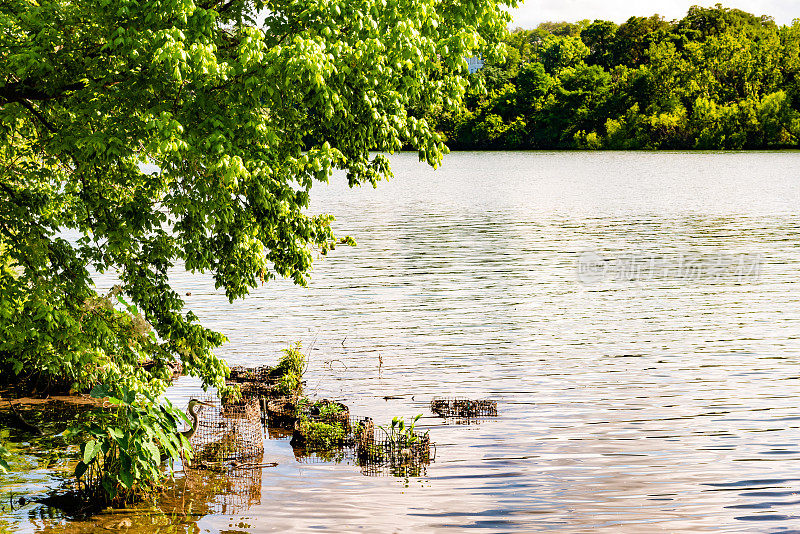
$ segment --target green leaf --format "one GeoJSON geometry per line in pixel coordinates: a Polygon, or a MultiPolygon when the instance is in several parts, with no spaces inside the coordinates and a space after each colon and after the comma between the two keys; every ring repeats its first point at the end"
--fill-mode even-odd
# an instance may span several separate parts
{"type": "Polygon", "coordinates": [[[149,451],[152,462],[156,464],[160,464],[160,452],[158,448],[155,444],[151,442],[147,442],[145,446],[146,450],[149,451]]]}
{"type": "Polygon", "coordinates": [[[76,466],[74,473],[75,478],[81,478],[86,471],[88,470],[88,464],[82,461],[80,461],[76,466]]]}
{"type": "Polygon", "coordinates": [[[99,442],[95,440],[92,440],[84,444],[83,459],[83,463],[89,464],[101,449],[101,446],[99,442]]]}
{"type": "Polygon", "coordinates": [[[104,384],[98,384],[92,388],[91,393],[90,391],[90,396],[97,399],[102,399],[107,397],[111,397],[110,391],[108,389],[104,384]]]}
{"type": "Polygon", "coordinates": [[[134,479],[132,462],[130,456],[126,454],[121,454],[120,459],[120,469],[116,479],[128,490],[132,487],[134,479]]]}
{"type": "Polygon", "coordinates": [[[117,493],[117,489],[114,483],[108,478],[104,478],[101,483],[102,486],[106,492],[108,496],[112,499],[116,497],[117,493]]]}

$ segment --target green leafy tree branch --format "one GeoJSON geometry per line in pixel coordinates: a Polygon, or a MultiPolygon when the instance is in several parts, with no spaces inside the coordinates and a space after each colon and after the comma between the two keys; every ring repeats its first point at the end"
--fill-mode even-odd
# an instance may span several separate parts
{"type": "Polygon", "coordinates": [[[447,151],[442,138],[424,116],[427,109],[457,109],[466,89],[466,56],[495,55],[509,17],[496,2],[466,3],[425,0],[295,1],[96,0],[88,2],[9,0],[0,7],[0,167],[0,244],[6,266],[0,275],[0,362],[15,373],[44,373],[84,387],[111,379],[155,394],[165,384],[135,371],[136,364],[147,358],[162,364],[180,358],[186,373],[202,377],[207,384],[221,386],[226,366],[212,353],[226,338],[202,326],[169,283],[169,270],[180,265],[193,272],[208,272],[231,300],[245,296],[254,287],[280,275],[304,285],[315,253],[325,253],[337,244],[329,215],[307,215],[312,184],[329,179],[335,169],[345,169],[350,185],[374,184],[391,174],[384,153],[411,146],[434,167],[447,151]],[[92,286],[94,272],[116,273],[122,283],[109,308],[92,286]]]}

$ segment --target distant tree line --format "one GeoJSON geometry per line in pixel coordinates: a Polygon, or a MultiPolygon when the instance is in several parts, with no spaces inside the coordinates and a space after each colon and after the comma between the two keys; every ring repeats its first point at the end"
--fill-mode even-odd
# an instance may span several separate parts
{"type": "Polygon", "coordinates": [[[490,63],[473,75],[471,88],[460,111],[430,116],[453,149],[746,149],[796,147],[800,136],[800,20],[789,26],[778,26],[771,17],[759,17],[717,4],[714,8],[692,7],[684,19],[668,22],[659,16],[630,18],[622,25],[600,20],[571,23],[544,23],[534,30],[515,29],[506,35],[507,56],[503,62],[490,63]]]}

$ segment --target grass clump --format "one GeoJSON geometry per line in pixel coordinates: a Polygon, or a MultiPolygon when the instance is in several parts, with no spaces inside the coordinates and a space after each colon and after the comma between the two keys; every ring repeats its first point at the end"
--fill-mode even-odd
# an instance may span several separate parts
{"type": "Polygon", "coordinates": [[[283,354],[278,363],[275,369],[275,373],[278,377],[276,389],[279,394],[289,394],[299,392],[302,388],[302,378],[307,366],[307,357],[301,350],[301,346],[300,341],[283,350],[283,354]]]}
{"type": "Polygon", "coordinates": [[[338,420],[339,416],[343,414],[346,410],[341,405],[337,403],[325,402],[315,403],[315,407],[318,409],[320,418],[327,421],[334,420],[338,420]]]}
{"type": "Polygon", "coordinates": [[[319,421],[313,421],[304,417],[299,419],[296,425],[292,441],[292,445],[303,446],[308,449],[323,450],[331,449],[342,445],[346,440],[348,433],[341,423],[331,423],[319,421]]]}

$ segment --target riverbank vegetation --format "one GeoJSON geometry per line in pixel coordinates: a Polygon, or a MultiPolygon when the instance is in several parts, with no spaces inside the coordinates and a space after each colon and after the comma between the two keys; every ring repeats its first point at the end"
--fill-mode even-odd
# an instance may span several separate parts
{"type": "Polygon", "coordinates": [[[490,60],[473,78],[472,86],[463,106],[455,113],[443,111],[432,117],[453,149],[751,149],[796,147],[800,137],[800,22],[780,27],[772,19],[717,5],[711,8],[692,7],[683,19],[670,22],[658,16],[631,18],[621,25],[601,20],[566,23],[546,23],[533,30],[515,29],[503,38],[508,51],[505,60],[490,60]]]}
{"type": "Polygon", "coordinates": [[[442,4],[431,0],[331,1],[103,0],[96,2],[10,0],[0,3],[0,326],[0,379],[28,391],[85,391],[102,384],[111,398],[124,399],[125,410],[151,418],[149,425],[162,431],[130,448],[141,428],[114,423],[106,438],[94,435],[83,449],[87,466],[100,454],[120,467],[103,487],[110,498],[117,487],[135,495],[138,483],[147,486],[158,463],[154,438],[161,452],[179,448],[166,434],[175,432],[175,421],[155,409],[177,361],[185,374],[201,378],[204,385],[224,389],[227,366],[213,351],[225,342],[224,335],[201,324],[169,277],[173,268],[208,274],[231,301],[278,276],[304,285],[314,257],[352,239],[334,236],[331,216],[308,214],[312,184],[327,181],[335,169],[345,170],[350,186],[373,185],[391,174],[385,153],[412,146],[431,165],[437,166],[448,149],[426,118],[432,109],[456,111],[466,91],[467,56],[498,57],[498,43],[510,19],[502,4],[515,5],[515,0],[442,4]],[[95,287],[97,276],[119,281],[111,290],[95,287]]]}

